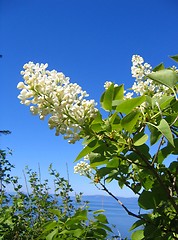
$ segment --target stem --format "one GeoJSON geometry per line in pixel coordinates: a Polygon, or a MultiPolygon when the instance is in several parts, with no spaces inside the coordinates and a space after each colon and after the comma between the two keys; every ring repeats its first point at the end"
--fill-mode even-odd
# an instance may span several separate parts
{"type": "Polygon", "coordinates": [[[99,182],[103,189],[102,190],[106,191],[109,195],[115,199],[124,209],[128,214],[129,215],[130,215],[139,219],[143,219],[142,220],[144,219],[140,216],[136,214],[135,214],[128,209],[119,199],[108,190],[102,182],[99,182]]]}
{"type": "Polygon", "coordinates": [[[27,194],[29,198],[29,189],[28,188],[26,176],[24,170],[23,171],[23,172],[25,183],[27,194]]]}
{"type": "Polygon", "coordinates": [[[39,179],[40,185],[41,183],[41,173],[40,164],[38,162],[38,169],[39,179]]]}
{"type": "Polygon", "coordinates": [[[155,162],[158,155],[160,149],[163,143],[164,137],[164,135],[163,135],[160,141],[157,152],[156,153],[154,156],[153,160],[151,164],[153,166],[155,162]]]}
{"type": "Polygon", "coordinates": [[[66,165],[67,177],[68,183],[69,185],[69,179],[70,181],[69,177],[69,174],[68,165],[66,161],[66,165]]]}

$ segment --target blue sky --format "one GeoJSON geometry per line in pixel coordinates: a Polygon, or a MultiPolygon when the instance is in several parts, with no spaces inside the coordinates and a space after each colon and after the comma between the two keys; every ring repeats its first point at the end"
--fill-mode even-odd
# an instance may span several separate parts
{"type": "MultiPolygon", "coordinates": [[[[40,121],[37,116],[32,116],[28,107],[22,106],[17,98],[19,92],[16,88],[18,82],[23,80],[20,73],[24,64],[29,61],[49,64],[49,70],[55,69],[62,72],[71,78],[71,82],[76,82],[90,94],[90,98],[95,99],[98,103],[103,89],[104,81],[109,80],[119,84],[124,83],[126,88],[132,87],[133,81],[130,71],[132,54],[138,54],[144,57],[145,61],[154,66],[163,61],[167,67],[174,64],[167,56],[177,54],[178,32],[177,26],[178,20],[178,0],[151,0],[147,1],[137,0],[133,1],[105,0],[37,0],[26,1],[20,0],[0,0],[0,53],[4,56],[0,58],[1,100],[1,107],[0,130],[8,129],[13,133],[8,136],[1,136],[0,141],[1,148],[10,147],[13,151],[13,155],[10,159],[16,167],[13,173],[23,179],[22,171],[26,165],[35,170],[40,166],[43,178],[48,178],[47,171],[50,162],[60,172],[62,176],[66,176],[66,162],[69,170],[70,182],[76,192],[84,192],[84,194],[101,194],[90,181],[73,173],[73,161],[83,147],[80,142],[74,145],[70,145],[60,137],[55,137],[54,132],[48,129],[47,121],[40,121]]],[[[126,189],[121,191],[115,183],[107,186],[118,196],[134,196],[126,189]]]]}

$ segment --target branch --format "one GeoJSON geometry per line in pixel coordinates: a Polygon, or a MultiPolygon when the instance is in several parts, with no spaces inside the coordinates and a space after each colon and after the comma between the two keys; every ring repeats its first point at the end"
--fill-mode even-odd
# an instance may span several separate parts
{"type": "Polygon", "coordinates": [[[128,209],[119,199],[108,190],[102,182],[99,182],[103,189],[102,190],[106,191],[109,195],[115,199],[124,209],[128,214],[129,215],[130,215],[136,218],[143,220],[146,220],[144,219],[140,216],[136,214],[135,214],[128,209]]]}

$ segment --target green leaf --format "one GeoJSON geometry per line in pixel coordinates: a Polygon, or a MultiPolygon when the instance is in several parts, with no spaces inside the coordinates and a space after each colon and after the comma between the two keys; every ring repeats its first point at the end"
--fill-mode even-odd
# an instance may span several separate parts
{"type": "Polygon", "coordinates": [[[101,223],[97,223],[97,227],[100,228],[104,229],[110,232],[112,232],[112,229],[106,225],[100,222],[101,223]]]}
{"type": "Polygon", "coordinates": [[[177,155],[178,155],[178,138],[177,138],[175,139],[174,140],[174,146],[176,147],[174,147],[170,144],[169,144],[165,147],[161,149],[158,153],[157,159],[158,163],[162,163],[170,154],[177,155]]]}
{"type": "Polygon", "coordinates": [[[146,134],[140,133],[136,135],[135,135],[133,139],[134,145],[135,146],[139,146],[144,144],[148,139],[148,135],[146,134]]]}
{"type": "Polygon", "coordinates": [[[160,64],[156,66],[153,70],[153,72],[160,71],[158,70],[163,70],[165,68],[163,63],[160,63],[160,64]]]}
{"type": "MultiPolygon", "coordinates": [[[[46,232],[51,232],[51,230],[53,230],[56,226],[56,228],[59,227],[59,223],[61,223],[61,221],[59,222],[60,221],[56,221],[50,222],[48,221],[47,223],[43,225],[43,230],[44,228],[43,233],[44,234],[48,233],[46,232]]],[[[63,222],[62,223],[63,225],[63,222]]]]}
{"type": "Polygon", "coordinates": [[[156,72],[154,72],[148,75],[149,78],[156,82],[164,85],[171,89],[174,89],[174,87],[178,81],[178,76],[173,70],[167,69],[162,69],[164,70],[160,70],[156,72]]]}
{"type": "Polygon", "coordinates": [[[178,163],[177,161],[173,161],[169,166],[169,168],[171,172],[172,173],[177,175],[178,163]]]}
{"type": "Polygon", "coordinates": [[[150,142],[151,146],[155,144],[160,138],[161,134],[156,127],[148,123],[148,126],[151,133],[150,138],[150,142]]]}
{"type": "Polygon", "coordinates": [[[96,216],[95,215],[95,219],[96,219],[102,223],[108,223],[108,221],[105,215],[104,214],[100,214],[96,216]]]}
{"type": "Polygon", "coordinates": [[[139,118],[140,114],[140,112],[138,111],[134,111],[132,112],[131,112],[122,119],[121,122],[122,127],[129,132],[133,132],[132,131],[134,128],[139,118]]]}
{"type": "MultiPolygon", "coordinates": [[[[150,148],[149,149],[148,145],[144,144],[142,145],[134,147],[141,153],[144,153],[144,155],[147,159],[148,161],[151,157],[150,152],[149,154],[150,148]]],[[[138,155],[138,159],[142,160],[141,156],[140,159],[138,155]]]]}
{"type": "Polygon", "coordinates": [[[91,168],[96,169],[96,167],[106,164],[107,164],[108,161],[106,160],[102,160],[104,161],[100,160],[101,161],[96,160],[97,161],[92,161],[92,163],[90,163],[91,168]]]}
{"type": "Polygon", "coordinates": [[[110,125],[111,123],[112,130],[119,130],[117,131],[122,130],[122,128],[120,122],[121,121],[120,117],[119,117],[117,112],[114,113],[114,115],[113,113],[109,119],[110,125]]]}
{"type": "MultiPolygon", "coordinates": [[[[173,100],[171,103],[172,110],[177,113],[178,111],[178,100],[173,100]]],[[[178,121],[177,120],[177,122],[178,122],[178,121]]]]}
{"type": "Polygon", "coordinates": [[[98,132],[102,131],[103,129],[102,128],[103,124],[102,117],[99,111],[98,110],[97,116],[95,118],[92,122],[90,126],[93,131],[98,132]]]}
{"type": "MultiPolygon", "coordinates": [[[[175,147],[172,133],[170,128],[169,125],[165,119],[161,119],[160,124],[157,126],[153,124],[148,122],[147,124],[149,125],[149,129],[153,129],[151,131],[155,128],[159,130],[159,132],[161,132],[163,136],[165,136],[166,139],[171,143],[173,147],[175,147]]],[[[158,139],[158,132],[156,135],[156,139],[157,141],[158,139]]],[[[154,143],[155,141],[155,140],[153,141],[154,143]]],[[[155,137],[154,135],[153,137],[155,137]]]]}
{"type": "Polygon", "coordinates": [[[117,103],[116,111],[119,112],[125,113],[126,114],[130,113],[133,109],[139,106],[145,101],[146,97],[144,96],[139,96],[141,97],[131,98],[133,99],[118,100],[117,103]]]}
{"type": "Polygon", "coordinates": [[[102,117],[101,114],[98,110],[97,115],[93,121],[92,121],[91,125],[100,123],[104,122],[102,121],[102,117]]]}
{"type": "Polygon", "coordinates": [[[178,53],[177,55],[171,56],[169,57],[172,59],[177,62],[178,62],[178,53]]]}
{"type": "Polygon", "coordinates": [[[156,206],[156,200],[155,202],[154,196],[152,192],[143,190],[143,191],[139,197],[138,202],[140,207],[146,210],[150,209],[154,209],[156,206]]]}
{"type": "Polygon", "coordinates": [[[75,221],[76,218],[82,220],[87,220],[87,210],[86,209],[82,210],[79,209],[76,213],[73,218],[75,221]]]}
{"type": "Polygon", "coordinates": [[[114,158],[107,163],[107,167],[110,168],[117,168],[119,165],[119,161],[117,157],[114,158]]]}
{"type": "Polygon", "coordinates": [[[97,210],[92,213],[95,214],[106,212],[104,211],[106,210],[101,209],[99,210],[97,210]]]}
{"type": "Polygon", "coordinates": [[[162,164],[162,163],[171,153],[172,152],[172,148],[169,146],[167,146],[163,148],[158,152],[157,158],[157,162],[160,164],[162,164]]]}
{"type": "Polygon", "coordinates": [[[92,123],[91,128],[94,132],[98,133],[104,130],[103,129],[103,128],[101,123],[97,123],[99,124],[93,124],[92,123]]]}
{"type": "Polygon", "coordinates": [[[51,233],[46,236],[46,240],[52,240],[54,236],[58,233],[58,229],[56,227],[56,229],[51,232],[51,233]]]}
{"type": "Polygon", "coordinates": [[[100,168],[97,172],[97,175],[101,178],[105,176],[111,172],[111,169],[109,168],[104,167],[100,168]]]}
{"type": "Polygon", "coordinates": [[[172,145],[174,148],[174,145],[173,136],[170,128],[169,125],[165,119],[162,119],[160,122],[159,126],[157,126],[158,130],[163,134],[172,145]]]}
{"type": "Polygon", "coordinates": [[[100,145],[100,143],[96,140],[94,140],[90,142],[78,155],[74,162],[75,162],[82,158],[93,151],[93,150],[97,149],[100,145]]]}
{"type": "Polygon", "coordinates": [[[73,232],[75,237],[79,238],[83,233],[83,230],[81,229],[75,229],[73,232]]]}
{"type": "Polygon", "coordinates": [[[124,95],[124,86],[122,83],[122,85],[115,87],[114,88],[114,93],[113,100],[118,100],[123,99],[124,95]]]}
{"type": "Polygon", "coordinates": [[[110,84],[112,85],[102,94],[100,101],[102,108],[107,111],[111,111],[112,109],[112,102],[114,94],[114,84],[110,84]]]}
{"type": "Polygon", "coordinates": [[[131,239],[134,240],[140,240],[144,239],[144,231],[142,230],[136,230],[138,231],[133,232],[131,236],[131,239]]]}
{"type": "Polygon", "coordinates": [[[130,231],[131,231],[140,226],[144,224],[146,222],[143,220],[139,220],[137,221],[133,224],[129,230],[130,231]]]}
{"type": "Polygon", "coordinates": [[[49,211],[55,215],[59,218],[61,218],[61,214],[60,210],[56,209],[50,209],[49,211]]]}
{"type": "Polygon", "coordinates": [[[152,188],[150,187],[152,187],[154,183],[154,179],[152,178],[150,177],[152,176],[148,176],[148,170],[145,175],[145,178],[141,181],[144,188],[144,189],[148,190],[152,188]]]}
{"type": "Polygon", "coordinates": [[[157,106],[155,105],[158,104],[161,110],[166,109],[164,108],[169,107],[171,102],[174,98],[173,96],[162,96],[161,98],[157,98],[153,99],[153,107],[157,106]]]}

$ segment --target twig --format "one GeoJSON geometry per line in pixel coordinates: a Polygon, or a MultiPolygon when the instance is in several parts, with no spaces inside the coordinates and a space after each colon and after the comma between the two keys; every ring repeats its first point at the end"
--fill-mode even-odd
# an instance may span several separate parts
{"type": "Polygon", "coordinates": [[[106,191],[109,195],[113,197],[124,209],[128,214],[129,215],[130,215],[139,219],[145,220],[142,218],[142,217],[130,211],[117,197],[110,192],[102,182],[99,182],[103,189],[102,190],[106,191]]]}
{"type": "Polygon", "coordinates": [[[24,170],[23,169],[23,174],[25,182],[26,189],[27,193],[28,198],[29,196],[29,191],[26,177],[24,170]]]}

